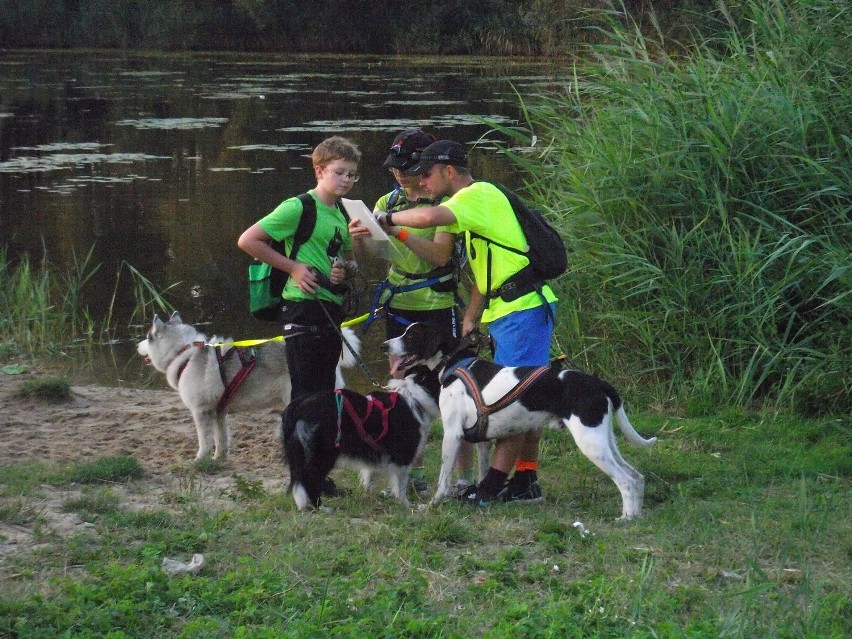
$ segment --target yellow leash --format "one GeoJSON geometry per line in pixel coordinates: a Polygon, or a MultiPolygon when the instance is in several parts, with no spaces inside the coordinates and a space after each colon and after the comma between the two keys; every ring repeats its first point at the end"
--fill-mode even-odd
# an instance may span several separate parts
{"type": "MultiPolygon", "coordinates": [[[[246,347],[255,346],[267,342],[280,342],[285,340],[284,335],[278,336],[266,339],[256,339],[214,344],[214,346],[225,346],[246,347]]],[[[346,321],[341,324],[341,328],[350,327],[365,322],[369,317],[371,313],[366,313],[363,315],[346,321]]]]}

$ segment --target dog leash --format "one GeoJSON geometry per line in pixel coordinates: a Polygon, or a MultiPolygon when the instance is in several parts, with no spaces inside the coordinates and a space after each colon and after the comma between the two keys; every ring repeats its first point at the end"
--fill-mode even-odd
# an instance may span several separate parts
{"type": "MultiPolygon", "coordinates": [[[[259,345],[268,342],[283,342],[287,337],[280,335],[275,337],[263,339],[251,339],[228,342],[222,342],[211,345],[220,347],[225,346],[247,347],[259,345]]],[[[369,318],[370,313],[365,313],[364,315],[342,322],[339,326],[343,328],[351,327],[364,322],[369,318]]]]}
{"type": "Polygon", "coordinates": [[[561,366],[565,367],[566,366],[571,370],[582,372],[586,372],[583,368],[579,366],[567,356],[559,343],[558,339],[554,333],[552,340],[556,347],[558,354],[555,354],[551,359],[551,363],[557,363],[561,366]]]}
{"type": "MultiPolygon", "coordinates": [[[[324,305],[320,302],[320,307],[332,326],[336,331],[344,344],[350,352],[371,383],[378,389],[384,388],[375,378],[363,359],[357,351],[353,348],[344,335],[341,327],[337,325],[331,317],[324,305]]],[[[369,317],[368,313],[363,318],[369,317]]],[[[360,320],[362,318],[356,318],[360,320]]],[[[346,323],[344,322],[341,326],[346,323]]]]}

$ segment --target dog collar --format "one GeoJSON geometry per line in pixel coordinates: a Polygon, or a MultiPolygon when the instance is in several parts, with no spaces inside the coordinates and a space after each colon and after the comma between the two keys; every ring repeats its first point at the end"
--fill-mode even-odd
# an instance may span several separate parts
{"type": "MultiPolygon", "coordinates": [[[[205,347],[206,343],[202,341],[195,341],[187,344],[178,351],[174,359],[176,360],[179,356],[191,348],[200,348],[205,347]]],[[[175,383],[179,382],[179,380],[184,370],[190,361],[188,357],[179,367],[177,371],[176,376],[175,383]]]]}

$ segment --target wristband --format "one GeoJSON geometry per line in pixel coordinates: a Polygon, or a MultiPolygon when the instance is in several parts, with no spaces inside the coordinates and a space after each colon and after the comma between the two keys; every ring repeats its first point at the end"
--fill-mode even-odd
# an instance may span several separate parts
{"type": "Polygon", "coordinates": [[[397,240],[401,242],[405,242],[405,241],[409,235],[409,233],[408,229],[402,228],[396,237],[397,240]]]}
{"type": "Polygon", "coordinates": [[[386,222],[389,227],[394,226],[392,219],[393,212],[391,211],[386,214],[385,219],[386,222]]]}

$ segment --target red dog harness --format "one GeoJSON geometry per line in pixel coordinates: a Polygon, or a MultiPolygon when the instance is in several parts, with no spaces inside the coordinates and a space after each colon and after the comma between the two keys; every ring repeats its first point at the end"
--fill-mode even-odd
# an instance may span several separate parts
{"type": "Polygon", "coordinates": [[[248,377],[256,366],[256,355],[253,348],[248,357],[243,356],[245,349],[236,347],[232,347],[223,356],[220,346],[216,346],[216,354],[219,365],[220,375],[225,386],[224,392],[218,403],[216,410],[218,415],[225,411],[233,396],[243,383],[248,377]],[[225,372],[224,365],[226,361],[236,350],[240,360],[240,367],[229,381],[225,379],[225,372]]]}
{"type": "MultiPolygon", "coordinates": [[[[256,365],[256,358],[253,348],[249,357],[244,357],[245,349],[233,347],[223,355],[220,346],[216,346],[215,350],[219,367],[220,376],[225,387],[216,409],[218,415],[225,411],[233,396],[253,370],[256,365]],[[230,380],[226,379],[224,365],[234,351],[238,354],[241,366],[230,380]]],[[[181,348],[176,355],[177,357],[191,348],[202,348],[208,345],[202,341],[194,341],[181,348]]],[[[176,379],[176,384],[190,361],[189,357],[177,370],[176,379]]]]}
{"type": "Polygon", "coordinates": [[[339,448],[342,434],[342,409],[345,408],[357,431],[362,440],[370,446],[375,452],[381,453],[385,450],[378,443],[387,435],[389,427],[389,412],[394,408],[398,398],[398,392],[390,392],[389,397],[389,405],[385,406],[380,400],[370,395],[366,395],[367,404],[365,413],[363,417],[359,416],[351,402],[343,393],[342,389],[336,389],[335,391],[338,408],[338,417],[337,424],[338,432],[335,446],[339,448]],[[375,407],[381,414],[382,431],[375,439],[367,433],[364,425],[375,407]]]}

